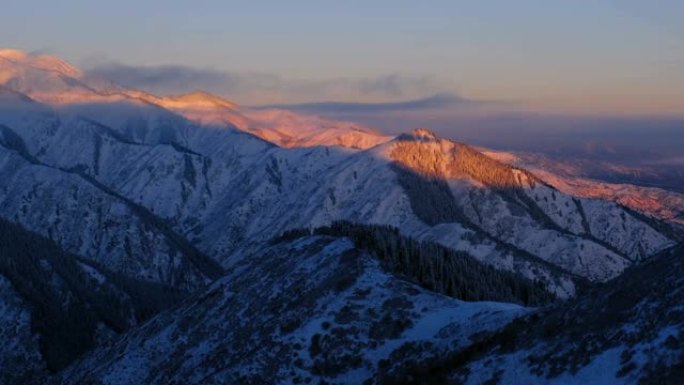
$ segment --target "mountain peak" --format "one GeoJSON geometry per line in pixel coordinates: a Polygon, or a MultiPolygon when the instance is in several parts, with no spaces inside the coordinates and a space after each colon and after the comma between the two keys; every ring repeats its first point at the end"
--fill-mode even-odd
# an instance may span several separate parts
{"type": "Polygon", "coordinates": [[[440,140],[440,139],[435,133],[430,130],[426,128],[417,128],[410,132],[399,135],[397,138],[398,141],[405,141],[428,142],[436,142],[440,140]]]}
{"type": "Polygon", "coordinates": [[[433,132],[430,130],[426,128],[418,128],[412,131],[411,130],[411,135],[418,138],[429,139],[433,139],[431,140],[437,139],[437,135],[433,132]]]}
{"type": "Polygon", "coordinates": [[[78,78],[82,76],[82,73],[76,68],[59,57],[48,55],[37,55],[14,49],[0,49],[0,58],[4,59],[17,67],[26,67],[46,71],[56,72],[69,77],[78,78]]]}
{"type": "Polygon", "coordinates": [[[20,60],[25,59],[28,55],[26,52],[14,49],[0,49],[0,57],[11,60],[20,60]]]}

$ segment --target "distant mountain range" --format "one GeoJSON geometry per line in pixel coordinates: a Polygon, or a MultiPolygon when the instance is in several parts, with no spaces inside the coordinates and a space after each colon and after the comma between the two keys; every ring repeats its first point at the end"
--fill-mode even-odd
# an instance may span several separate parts
{"type": "Polygon", "coordinates": [[[390,137],[367,127],[277,109],[253,110],[201,91],[182,96],[158,96],[91,78],[59,58],[0,49],[0,305],[1,367],[0,383],[128,384],[151,383],[347,383],[413,381],[432,378],[453,382],[550,383],[572,377],[583,383],[600,383],[605,377],[591,377],[596,364],[618,383],[662,377],[681,369],[682,355],[640,353],[673,335],[677,346],[684,321],[674,307],[683,282],[674,278],[682,255],[682,198],[677,193],[628,185],[623,187],[558,173],[537,158],[481,150],[422,129],[390,137]],[[618,331],[588,310],[595,305],[618,317],[616,324],[655,322],[654,312],[637,310],[651,303],[671,316],[650,333],[604,341],[584,330],[618,331]],[[534,360],[551,348],[547,336],[534,330],[561,325],[568,341],[585,334],[591,354],[581,357],[577,350],[554,350],[562,358],[550,368],[534,360]],[[636,282],[651,291],[659,280],[666,284],[657,297],[647,290],[634,295],[620,294],[636,282]],[[505,345],[511,330],[530,337],[524,344],[505,345]],[[583,330],[565,328],[570,313],[582,316],[583,330]],[[511,372],[524,358],[529,372],[511,372]],[[671,259],[674,271],[663,267],[671,259]],[[618,314],[610,306],[619,302],[618,314]]]}

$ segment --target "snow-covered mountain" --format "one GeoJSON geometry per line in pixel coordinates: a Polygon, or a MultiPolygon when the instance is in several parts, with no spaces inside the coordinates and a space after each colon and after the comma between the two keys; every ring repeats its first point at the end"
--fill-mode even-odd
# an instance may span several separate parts
{"type": "MultiPolygon", "coordinates": [[[[593,280],[605,280],[616,276],[629,265],[674,244],[671,234],[657,230],[650,222],[611,202],[578,198],[561,193],[525,170],[502,164],[466,145],[438,137],[426,130],[419,130],[362,151],[339,146],[282,148],[226,124],[220,128],[198,124],[159,105],[137,99],[52,106],[28,100],[15,93],[24,89],[14,89],[14,99],[0,116],[7,162],[16,161],[29,168],[56,170],[106,198],[94,198],[91,206],[80,204],[76,208],[20,209],[17,202],[38,205],[80,202],[84,199],[47,199],[32,193],[38,182],[48,194],[63,194],[65,178],[51,171],[54,181],[40,176],[11,184],[5,202],[7,217],[46,236],[77,238],[60,240],[67,250],[101,258],[109,243],[122,250],[106,256],[120,262],[128,257],[125,249],[162,249],[154,259],[162,271],[179,264],[167,258],[165,236],[183,244],[182,249],[197,249],[227,267],[268,239],[292,227],[317,226],[343,219],[364,223],[383,223],[397,226],[408,235],[440,242],[450,247],[468,251],[499,268],[515,270],[549,283],[562,297],[574,294],[573,275],[593,280]],[[127,235],[127,241],[113,241],[97,233],[105,219],[97,216],[91,226],[82,227],[81,216],[72,215],[77,209],[130,216],[129,211],[152,218],[163,235],[156,240],[148,231],[125,231],[143,240],[127,235]],[[112,209],[119,203],[123,212],[112,209]]],[[[24,168],[8,163],[7,181],[24,168]]],[[[207,100],[208,96],[201,94],[178,103],[185,104],[207,100]]],[[[210,104],[233,109],[233,104],[213,100],[210,104]]],[[[131,226],[127,221],[113,219],[110,223],[131,226]]]]}
{"type": "MultiPolygon", "coordinates": [[[[347,241],[315,238],[270,248],[268,242],[288,230],[315,228],[341,220],[362,224],[390,225],[416,241],[434,242],[454,252],[463,252],[494,269],[533,281],[560,298],[569,298],[597,283],[607,281],[682,241],[678,227],[628,209],[610,200],[594,199],[558,189],[525,168],[501,162],[465,144],[442,138],[423,128],[392,138],[360,126],[282,111],[248,109],[207,93],[163,97],[121,87],[100,79],[91,79],[60,59],[0,50],[0,179],[0,219],[51,244],[78,267],[66,276],[89,276],[99,283],[98,289],[121,299],[118,309],[129,314],[146,313],[101,329],[114,340],[120,334],[139,342],[142,335],[160,342],[170,338],[161,325],[176,325],[178,333],[187,331],[176,313],[162,313],[152,323],[125,335],[127,331],[160,309],[142,311],[136,304],[150,299],[120,280],[142,287],[174,289],[179,295],[162,302],[170,307],[185,297],[215,292],[212,302],[186,305],[213,315],[232,309],[244,310],[261,302],[285,302],[281,289],[293,288],[294,277],[318,287],[341,273],[335,268],[353,248],[347,241]],[[240,287],[256,297],[232,295],[240,287]],[[330,244],[325,254],[310,244],[330,244]],[[256,278],[271,272],[273,276],[263,282],[256,278]]],[[[397,275],[382,269],[366,255],[357,259],[361,270],[348,271],[361,292],[376,284],[386,289],[364,307],[369,309],[390,297],[414,296],[412,307],[440,308],[439,322],[459,319],[466,328],[486,326],[448,312],[483,313],[482,317],[502,323],[529,310],[506,304],[457,303],[425,289],[410,288],[397,275]],[[368,273],[381,281],[362,281],[368,273]]],[[[129,354],[153,360],[130,378],[171,379],[153,371],[170,363],[152,359],[155,354],[197,354],[197,360],[170,372],[180,380],[198,375],[198,365],[230,354],[220,349],[227,340],[255,350],[259,345],[233,329],[217,331],[216,340],[205,333],[215,318],[209,315],[197,324],[196,339],[208,338],[198,345],[130,346],[129,354]]],[[[20,319],[41,319],[28,293],[15,287],[28,277],[66,281],[64,273],[12,275],[0,270],[0,308],[20,319]]],[[[45,338],[45,332],[22,324],[8,346],[26,346],[26,351],[0,348],[0,363],[39,355],[55,370],[43,347],[36,351],[34,342],[45,338]]],[[[342,306],[350,300],[349,293],[334,292],[301,304],[302,322],[324,322],[323,306],[342,306]]],[[[308,329],[276,342],[279,350],[306,352],[295,339],[312,337],[308,329]]],[[[87,359],[122,367],[130,357],[113,358],[105,348],[87,359]]],[[[348,371],[367,376],[380,366],[370,356],[348,371]]],[[[432,328],[445,326],[427,315],[411,314],[412,322],[432,328]]],[[[57,285],[56,293],[82,293],[90,290],[70,278],[71,286],[57,285]]],[[[267,308],[253,313],[257,324],[277,321],[267,308]]],[[[246,319],[235,313],[223,321],[242,326],[246,319]]],[[[100,297],[83,299],[81,307],[90,309],[100,302],[100,297]]],[[[237,366],[225,369],[217,378],[234,378],[237,366]]],[[[243,364],[256,357],[257,350],[240,353],[243,364]]],[[[25,375],[44,364],[17,365],[25,375]]],[[[370,340],[363,340],[358,349],[381,349],[370,340]]],[[[91,378],[74,368],[68,376],[91,378]]],[[[70,295],[54,294],[58,301],[69,301],[70,295]]],[[[279,328],[256,330],[266,336],[279,328]]],[[[354,326],[363,329],[372,317],[354,326]]],[[[93,378],[106,375],[106,365],[93,378]]]]}
{"type": "Polygon", "coordinates": [[[681,248],[667,251],[609,283],[595,288],[581,298],[539,309],[494,302],[465,302],[441,296],[390,272],[370,250],[356,248],[347,237],[307,236],[277,243],[237,266],[234,272],[213,284],[204,294],[134,330],[116,344],[99,348],[61,374],[58,383],[157,384],[181,382],[191,384],[324,382],[338,384],[454,383],[547,384],[631,384],[636,383],[677,384],[681,378],[683,318],[681,314],[684,256],[681,248]]]}
{"type": "Polygon", "coordinates": [[[598,286],[581,298],[538,312],[517,320],[496,333],[482,336],[468,349],[443,357],[423,361],[402,373],[403,378],[412,378],[420,383],[443,383],[466,384],[496,383],[501,385],[526,384],[681,384],[684,377],[684,318],[681,313],[684,299],[684,249],[680,248],[667,251],[605,285],[598,286]]]}
{"type": "MultiPolygon", "coordinates": [[[[100,161],[91,157],[88,161],[92,176],[84,171],[84,164],[79,162],[82,157],[98,152],[100,143],[107,147],[109,141],[101,126],[83,119],[64,120],[47,107],[18,97],[12,104],[0,106],[0,166],[4,183],[0,191],[0,206],[1,216],[53,240],[66,250],[105,265],[112,270],[124,273],[128,276],[181,287],[192,291],[220,275],[220,267],[174,230],[171,225],[148,209],[104,185],[94,177],[98,174],[100,161]]],[[[138,155],[145,149],[139,148],[138,155]]]]}
{"type": "MultiPolygon", "coordinates": [[[[597,175],[593,177],[591,172],[586,172],[583,161],[559,160],[538,154],[505,152],[501,151],[483,150],[485,154],[505,163],[530,170],[544,181],[567,194],[589,198],[611,200],[636,211],[664,220],[684,225],[684,195],[672,189],[667,189],[643,185],[611,182],[597,175]]],[[[610,171],[622,173],[637,173],[641,170],[635,167],[631,169],[613,164],[605,164],[601,166],[609,170],[604,172],[607,176],[610,171]]]]}
{"type": "Polygon", "coordinates": [[[101,264],[64,251],[52,241],[0,218],[0,316],[3,320],[0,330],[3,342],[0,348],[0,384],[24,384],[43,383],[49,373],[63,368],[81,355],[95,347],[110,341],[120,333],[178,302],[187,295],[187,291],[178,289],[172,286],[134,278],[108,269],[101,264]]]}
{"type": "Polygon", "coordinates": [[[368,251],[357,249],[350,239],[325,236],[310,236],[276,244],[236,266],[232,273],[213,284],[204,294],[175,310],[161,314],[143,327],[134,330],[118,344],[98,349],[62,374],[59,383],[156,384],[180,383],[193,384],[317,382],[323,380],[334,383],[356,384],[372,380],[381,372],[387,375],[401,368],[400,362],[467,346],[471,335],[497,329],[514,318],[526,314],[530,310],[516,305],[492,302],[464,302],[436,294],[386,271],[368,251]]]}
{"type": "MultiPolygon", "coordinates": [[[[437,240],[457,249],[468,250],[499,267],[524,271],[550,283],[564,296],[574,293],[574,284],[551,273],[545,262],[561,267],[566,273],[601,281],[619,274],[626,266],[673,244],[667,237],[613,203],[569,197],[536,180],[531,174],[498,163],[465,145],[438,138],[421,130],[364,151],[332,147],[283,149],[231,128],[217,130],[197,125],[159,107],[129,103],[87,105],[55,110],[37,103],[23,102],[26,107],[2,114],[3,146],[9,159],[20,158],[27,166],[57,169],[107,197],[101,204],[110,204],[110,200],[124,201],[124,214],[127,209],[157,218],[170,226],[173,238],[182,238],[228,267],[241,255],[288,228],[324,225],[340,218],[365,223],[384,223],[394,225],[416,238],[437,240]]],[[[100,222],[92,222],[92,234],[84,233],[80,221],[73,224],[80,229],[67,231],[68,222],[55,211],[52,221],[29,222],[36,215],[32,210],[20,211],[9,203],[18,199],[44,205],[46,201],[64,204],[71,201],[30,196],[34,183],[12,183],[12,189],[26,188],[9,194],[5,204],[18,222],[45,235],[69,234],[79,240],[64,240],[68,250],[97,256],[110,240],[95,236],[100,222]]],[[[140,247],[155,244],[165,247],[161,241],[140,241],[140,247]]],[[[22,168],[8,166],[8,180],[22,168]]],[[[97,213],[95,206],[79,205],[78,209],[97,213]]],[[[65,188],[53,187],[43,190],[60,194],[65,188]]],[[[119,246],[125,255],[125,242],[111,242],[119,246]]],[[[43,184],[49,178],[34,178],[43,184]]],[[[53,183],[64,183],[60,176],[53,183]]],[[[40,216],[50,212],[41,208],[40,216]]]]}
{"type": "Polygon", "coordinates": [[[121,87],[106,80],[88,76],[73,66],[57,57],[46,55],[35,55],[15,50],[0,50],[0,85],[4,86],[44,103],[61,106],[124,102],[136,104],[142,103],[155,105],[171,111],[196,123],[212,127],[232,126],[284,147],[305,147],[331,145],[355,148],[368,148],[390,139],[388,136],[354,123],[334,121],[312,116],[308,116],[275,109],[264,110],[243,108],[234,103],[214,95],[199,91],[183,95],[159,97],[143,91],[121,87]]]}

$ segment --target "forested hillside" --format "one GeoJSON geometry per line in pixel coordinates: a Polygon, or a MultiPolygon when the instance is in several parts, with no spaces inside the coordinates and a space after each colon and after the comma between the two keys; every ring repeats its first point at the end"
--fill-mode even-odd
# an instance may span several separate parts
{"type": "Polygon", "coordinates": [[[275,240],[290,240],[300,236],[315,235],[325,235],[350,238],[358,248],[367,250],[380,261],[390,272],[404,276],[426,288],[464,301],[492,301],[516,303],[528,306],[539,306],[553,301],[555,297],[541,283],[532,281],[517,274],[496,269],[480,262],[466,252],[453,250],[432,242],[421,242],[400,234],[399,229],[385,225],[366,225],[340,221],[328,226],[310,230],[304,229],[288,231],[275,240]]]}
{"type": "MultiPolygon", "coordinates": [[[[53,372],[63,368],[85,352],[123,332],[162,310],[180,301],[186,294],[174,288],[148,282],[143,282],[107,270],[95,264],[63,251],[51,241],[34,233],[25,230],[19,226],[0,219],[0,276],[5,277],[27,308],[30,315],[30,330],[37,336],[41,355],[48,369],[53,372]]],[[[13,371],[2,371],[4,375],[14,376],[31,375],[19,364],[13,371]]]]}

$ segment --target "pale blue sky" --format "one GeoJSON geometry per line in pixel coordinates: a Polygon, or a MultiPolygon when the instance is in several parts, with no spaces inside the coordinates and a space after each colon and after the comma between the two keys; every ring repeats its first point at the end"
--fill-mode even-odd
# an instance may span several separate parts
{"type": "Polygon", "coordinates": [[[574,0],[406,1],[396,0],[356,1],[130,1],[3,1],[0,28],[0,46],[56,54],[80,66],[98,66],[112,62],[132,66],[179,65],[228,73],[240,77],[249,75],[239,88],[233,82],[215,91],[243,103],[274,103],[325,100],[386,101],[426,97],[436,93],[457,93],[467,98],[518,103],[540,111],[594,113],[676,114],[684,110],[684,0],[574,0]],[[393,74],[391,85],[382,87],[393,74]],[[379,88],[366,86],[380,82],[379,88]]]}

